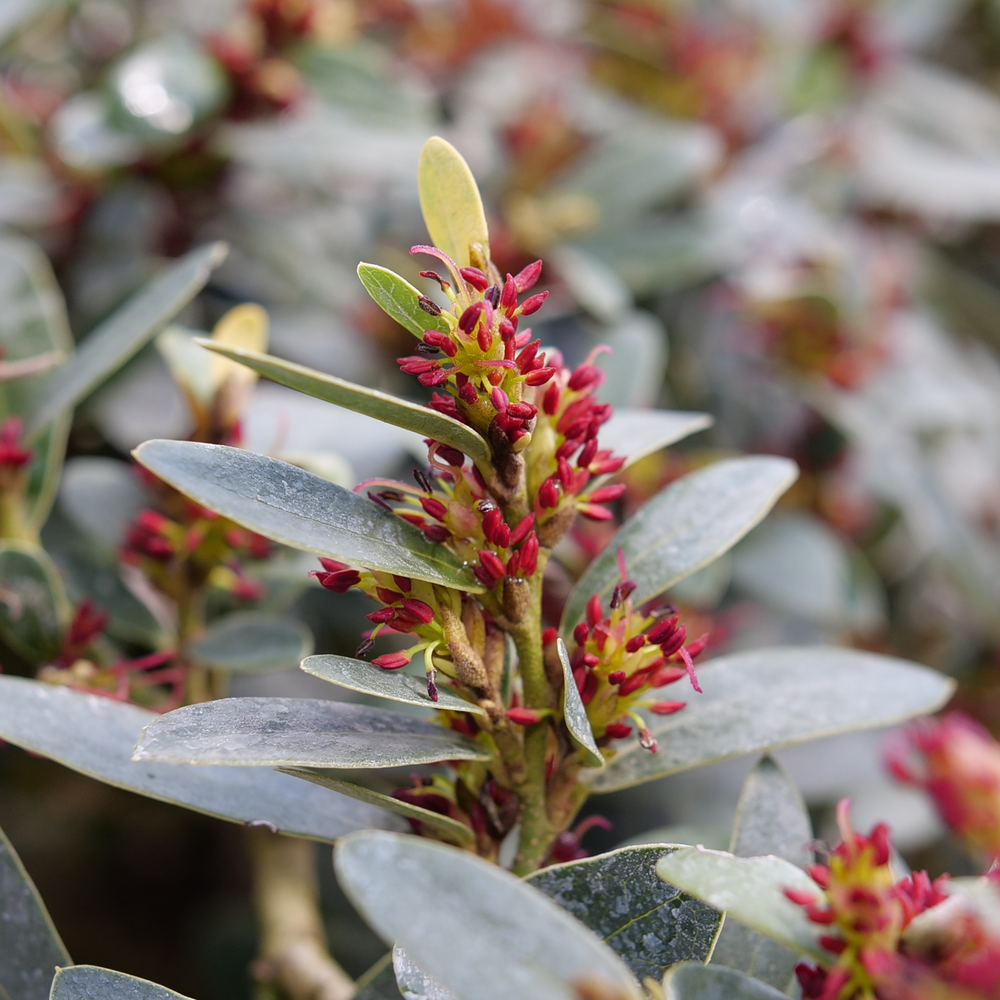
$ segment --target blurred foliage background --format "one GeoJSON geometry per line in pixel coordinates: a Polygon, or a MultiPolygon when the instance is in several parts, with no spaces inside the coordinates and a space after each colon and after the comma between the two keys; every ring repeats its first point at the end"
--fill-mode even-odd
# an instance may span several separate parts
{"type": "MultiPolygon", "coordinates": [[[[384,265],[421,284],[406,247],[424,240],[414,178],[418,152],[428,135],[443,134],[468,158],[488,201],[493,257],[503,272],[544,257],[551,297],[536,332],[574,363],[604,342],[606,402],[707,411],[715,427],[629,470],[623,516],[673,478],[725,452],[757,451],[794,457],[804,474],[778,511],[725,558],[675,589],[673,600],[711,631],[716,651],[790,642],[841,642],[918,659],[959,679],[958,705],[1000,735],[1000,10],[995,0],[226,0],[1,0],[0,5],[0,344],[23,324],[25,274],[39,309],[66,309],[71,333],[80,339],[174,257],[207,240],[228,240],[231,254],[178,323],[206,331],[234,304],[257,301],[271,314],[271,352],[371,386],[413,393],[392,362],[410,338],[372,305],[354,273],[359,258],[384,265]]],[[[0,820],[24,859],[76,959],[141,975],[203,1000],[248,996],[255,944],[244,843],[237,829],[94,783],[9,747],[0,749],[0,820]]],[[[95,458],[119,463],[145,438],[188,436],[192,416],[161,352],[151,345],[87,400],[74,417],[61,489],[43,536],[75,599],[122,596],[80,553],[79,539],[114,554],[138,502],[119,489],[115,503],[92,491],[95,458]]],[[[858,829],[886,818],[907,858],[936,872],[973,871],[920,792],[893,782],[880,763],[879,733],[829,740],[778,755],[803,789],[821,831],[838,796],[852,795],[858,829]]],[[[347,485],[412,466],[408,443],[372,421],[266,383],[258,387],[240,428],[246,447],[299,460],[347,485]]],[[[602,850],[669,824],[724,843],[747,762],[734,762],[601,800],[614,829],[590,833],[587,845],[602,850]]],[[[305,584],[306,564],[294,565],[268,597],[312,628],[317,651],[352,652],[366,610],[305,584]]],[[[354,924],[323,854],[319,863],[333,951],[357,975],[382,951],[354,924]]],[[[328,687],[294,671],[237,680],[234,693],[331,695],[328,687]]],[[[557,569],[568,585],[615,527],[591,524],[560,549],[557,569]]],[[[155,648],[155,619],[115,605],[111,631],[127,651],[155,648]]],[[[30,671],[14,650],[0,651],[4,671],[30,671]]]]}

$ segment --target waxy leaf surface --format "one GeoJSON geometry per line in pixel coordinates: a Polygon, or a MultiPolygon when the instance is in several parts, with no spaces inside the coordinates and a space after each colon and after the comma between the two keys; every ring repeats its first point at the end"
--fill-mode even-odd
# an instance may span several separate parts
{"type": "Polygon", "coordinates": [[[188,1000],[184,996],[158,984],[126,974],[94,966],[80,965],[58,970],[52,985],[51,1000],[188,1000]]]}
{"type": "Polygon", "coordinates": [[[897,724],[913,716],[933,712],[949,699],[955,683],[933,670],[897,659],[838,647],[805,646],[736,653],[716,659],[697,668],[703,694],[691,693],[683,711],[651,721],[650,728],[660,746],[656,753],[646,752],[634,740],[612,744],[618,752],[603,771],[584,772],[584,778],[594,791],[612,791],[717,760],[758,752],[838,733],[897,724]]]}
{"type": "Polygon", "coordinates": [[[0,676],[0,738],[108,784],[233,822],[265,824],[290,834],[331,842],[349,831],[371,827],[402,828],[402,824],[384,812],[264,768],[203,767],[130,761],[137,736],[157,715],[135,706],[26,679],[0,676]]]}
{"type": "Polygon", "coordinates": [[[427,680],[396,670],[385,670],[363,660],[331,654],[308,656],[301,664],[301,669],[307,673],[344,688],[392,701],[433,709],[484,714],[478,705],[471,703],[440,687],[438,702],[433,701],[427,693],[427,680]]]}
{"type": "Polygon", "coordinates": [[[285,462],[230,447],[179,441],[156,440],[144,443],[134,453],[138,462],[194,501],[274,541],[359,566],[477,592],[482,590],[449,550],[429,540],[415,527],[371,501],[285,462]]]}
{"type": "Polygon", "coordinates": [[[379,709],[325,700],[284,698],[229,698],[183,707],[156,718],[145,727],[132,758],[137,761],[154,760],[179,763],[284,767],[293,766],[332,768],[376,768],[429,763],[454,759],[489,759],[490,753],[483,747],[438,726],[407,716],[379,709]]]}
{"type": "Polygon", "coordinates": [[[203,636],[189,646],[189,656],[200,666],[228,672],[260,672],[295,668],[313,649],[312,633],[301,622],[251,611],[234,613],[212,623],[203,636]]]}
{"type": "Polygon", "coordinates": [[[426,330],[447,331],[447,325],[444,320],[425,311],[419,304],[422,294],[399,275],[386,268],[374,264],[360,263],[357,269],[358,276],[375,303],[393,319],[416,337],[421,338],[426,330]]]}
{"type": "Polygon", "coordinates": [[[727,551],[766,515],[773,505],[797,477],[797,467],[788,459],[760,456],[723,460],[687,475],[663,489],[626,522],[578,580],[567,601],[561,628],[566,635],[584,616],[586,604],[593,594],[598,594],[605,606],[620,578],[616,554],[622,550],[629,579],[638,584],[632,599],[635,606],[656,596],[727,551]]]}
{"type": "Polygon", "coordinates": [[[104,380],[138,352],[159,330],[203,288],[211,273],[224,259],[227,249],[223,243],[214,243],[192,250],[163,273],[137,292],[122,306],[83,339],[72,359],[56,371],[46,386],[45,394],[27,420],[27,434],[35,435],[59,414],[75,406],[104,380]]]}
{"type": "Polygon", "coordinates": [[[715,965],[705,965],[698,963],[684,963],[669,972],[664,982],[665,1000],[787,1000],[787,995],[757,980],[734,970],[715,965]]]}
{"type": "Polygon", "coordinates": [[[470,244],[479,244],[489,257],[489,237],[485,214],[477,184],[465,160],[451,144],[439,137],[431,137],[425,144],[421,153],[418,169],[418,187],[423,218],[433,245],[447,253],[461,268],[470,264],[470,244]]]}
{"type": "Polygon", "coordinates": [[[790,901],[783,893],[786,888],[810,893],[818,900],[822,894],[820,888],[803,870],[783,859],[771,856],[742,859],[728,853],[695,847],[682,847],[660,860],[656,868],[659,877],[719,910],[725,911],[728,919],[734,919],[786,945],[797,952],[825,960],[832,956],[819,945],[819,938],[827,931],[809,920],[803,907],[790,901]]]}
{"type": "Polygon", "coordinates": [[[249,367],[272,381],[330,403],[358,412],[456,448],[480,464],[488,463],[492,455],[488,443],[469,426],[427,407],[290,362],[261,353],[222,345],[206,339],[198,339],[197,344],[249,367]]]}
{"type": "Polygon", "coordinates": [[[0,829],[0,992],[11,1000],[47,1000],[55,968],[71,964],[71,960],[32,881],[5,834],[0,829]]]}
{"type": "MultiPolygon", "coordinates": [[[[814,861],[809,846],[813,836],[811,824],[804,802],[793,782],[777,763],[765,756],[750,772],[742,790],[729,849],[736,857],[775,855],[803,868],[814,861]]],[[[798,957],[793,950],[731,919],[725,924],[711,959],[712,963],[737,970],[785,991],[791,983],[798,957]]]]}
{"type": "Polygon", "coordinates": [[[363,974],[357,982],[357,991],[351,1000],[401,1000],[401,994],[398,988],[392,962],[392,953],[390,952],[363,974]]]}
{"type": "Polygon", "coordinates": [[[402,948],[397,945],[392,950],[392,965],[399,991],[404,1000],[459,1000],[456,996],[439,985],[418,967],[402,948]]]}
{"type": "Polygon", "coordinates": [[[685,959],[707,961],[723,921],[721,913],[659,879],[656,873],[656,863],[677,848],[670,846],[654,845],[622,848],[596,857],[552,866],[533,873],[526,880],[547,895],[592,930],[617,952],[641,982],[647,976],[659,981],[668,967],[685,959]]]}
{"type": "Polygon", "coordinates": [[[52,658],[58,653],[62,627],[67,613],[67,602],[58,573],[44,550],[28,543],[0,540],[0,637],[14,650],[30,662],[36,664],[52,658]]]}
{"type": "Polygon", "coordinates": [[[568,1000],[577,996],[570,983],[590,978],[604,982],[624,1000],[638,1000],[642,992],[616,954],[581,924],[537,890],[497,866],[465,852],[418,838],[367,831],[343,839],[334,855],[338,881],[366,920],[386,940],[396,942],[429,977],[464,1000],[568,1000]]]}
{"type": "Polygon", "coordinates": [[[474,840],[473,831],[462,823],[428,809],[408,803],[360,785],[314,771],[294,768],[278,768],[280,772],[302,779],[396,814],[422,823],[442,839],[461,847],[468,847],[474,840]]]}
{"type": "Polygon", "coordinates": [[[565,643],[561,638],[557,638],[557,650],[563,671],[563,714],[565,723],[571,737],[583,753],[583,758],[588,766],[600,768],[605,767],[605,760],[598,747],[574,677],[565,643]]]}

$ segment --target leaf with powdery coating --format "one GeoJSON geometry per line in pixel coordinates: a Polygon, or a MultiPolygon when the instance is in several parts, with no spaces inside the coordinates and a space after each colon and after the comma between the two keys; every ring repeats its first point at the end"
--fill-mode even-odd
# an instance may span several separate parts
{"type": "Polygon", "coordinates": [[[582,753],[587,766],[601,768],[605,766],[605,760],[596,743],[592,728],[579,692],[573,673],[565,643],[561,638],[557,638],[557,651],[563,672],[563,713],[564,721],[571,737],[582,753]]]}
{"type": "Polygon", "coordinates": [[[419,529],[368,499],[287,463],[232,447],[181,441],[155,440],[144,443],[132,453],[139,463],[192,500],[276,542],[369,569],[379,570],[477,593],[483,589],[448,549],[427,539],[419,529]]]}
{"type": "Polygon", "coordinates": [[[393,319],[416,337],[421,338],[426,330],[437,330],[445,333],[448,329],[446,321],[421,307],[420,302],[426,299],[416,288],[399,275],[382,266],[361,262],[356,270],[362,283],[376,304],[393,319]]]}
{"type": "Polygon", "coordinates": [[[678,848],[664,844],[623,848],[591,858],[550,866],[528,876],[526,881],[542,891],[592,930],[618,953],[640,981],[648,977],[660,980],[667,968],[684,959],[707,961],[724,920],[721,913],[659,879],[656,873],[657,862],[678,848]]]}
{"type": "Polygon", "coordinates": [[[31,663],[38,664],[52,659],[59,651],[62,629],[69,616],[69,606],[59,574],[48,555],[41,547],[25,542],[0,540],[0,637],[12,649],[31,663]]]}
{"type": "Polygon", "coordinates": [[[721,461],[687,475],[663,489],[625,523],[590,565],[571,591],[564,611],[561,630],[565,636],[583,618],[588,600],[596,593],[605,605],[621,578],[616,553],[622,552],[629,579],[638,584],[632,598],[635,606],[655,597],[725,553],[769,512],[773,505],[798,476],[797,466],[787,459],[764,456],[754,456],[721,461]]]}
{"type": "Polygon", "coordinates": [[[106,969],[93,966],[80,965],[58,970],[52,985],[51,1000],[188,1000],[184,996],[162,986],[140,978],[106,969]]]}
{"type": "Polygon", "coordinates": [[[233,613],[213,622],[202,636],[189,646],[189,654],[193,662],[210,669],[231,672],[253,673],[295,668],[313,649],[313,639],[309,629],[301,622],[253,611],[233,613]]]}
{"type": "Polygon", "coordinates": [[[645,751],[633,740],[613,744],[616,754],[602,771],[584,771],[583,778],[595,792],[613,791],[707,763],[854,730],[894,725],[917,715],[931,713],[945,704],[954,689],[954,681],[933,670],[899,659],[843,648],[815,646],[782,648],[736,653],[715,659],[697,669],[703,694],[692,694],[683,711],[651,721],[650,730],[660,746],[656,754],[645,751]]]}
{"type": "Polygon", "coordinates": [[[668,972],[663,982],[664,1000],[787,1000],[787,995],[759,981],[734,970],[713,965],[706,966],[699,963],[683,963],[668,972]]]}
{"type": "Polygon", "coordinates": [[[438,726],[394,712],[326,700],[283,698],[229,698],[186,706],[157,717],[145,727],[132,756],[137,761],[270,767],[378,768],[431,763],[447,760],[488,760],[492,756],[486,748],[438,726]]]}

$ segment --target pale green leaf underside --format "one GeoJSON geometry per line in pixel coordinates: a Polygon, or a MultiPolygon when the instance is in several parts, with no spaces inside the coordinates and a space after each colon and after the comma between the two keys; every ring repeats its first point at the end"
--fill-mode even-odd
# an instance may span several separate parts
{"type": "Polygon", "coordinates": [[[431,709],[484,714],[481,708],[443,689],[439,689],[439,699],[436,703],[427,695],[427,681],[398,670],[384,670],[363,660],[331,654],[308,656],[301,664],[301,669],[305,672],[341,687],[361,693],[397,702],[431,709]]]}
{"type": "Polygon", "coordinates": [[[47,1000],[55,967],[71,964],[71,960],[32,881],[4,832],[0,829],[0,988],[10,1000],[47,1000]]]}
{"type": "Polygon", "coordinates": [[[11,648],[34,665],[55,657],[59,649],[62,626],[69,606],[57,571],[44,549],[25,542],[0,541],[0,636],[11,648]]]}
{"type": "Polygon", "coordinates": [[[557,638],[557,651],[563,670],[563,694],[562,705],[564,720],[571,737],[582,752],[585,763],[590,767],[603,768],[606,762],[598,747],[574,677],[567,650],[563,638],[557,638]]]}
{"type": "MultiPolygon", "coordinates": [[[[779,765],[766,756],[756,764],[747,777],[740,798],[729,851],[739,857],[776,855],[800,867],[806,867],[813,860],[809,847],[813,834],[807,810],[798,789],[779,765]]],[[[740,971],[784,991],[791,982],[798,957],[794,951],[736,921],[727,921],[712,956],[712,963],[740,971]]]]}
{"type": "Polygon", "coordinates": [[[757,980],[733,970],[714,965],[705,966],[699,963],[684,963],[669,972],[664,981],[665,1000],[787,1000],[787,995],[757,980]]]}
{"type": "Polygon", "coordinates": [[[247,366],[270,380],[308,395],[436,440],[460,450],[478,464],[484,465],[490,462],[491,452],[488,443],[470,427],[452,418],[421,405],[271,356],[253,351],[221,345],[206,339],[197,339],[199,345],[247,366]]]}
{"type": "Polygon", "coordinates": [[[433,245],[444,251],[461,267],[470,265],[470,245],[475,243],[481,246],[485,255],[489,257],[489,240],[487,224],[480,194],[474,176],[464,159],[452,145],[436,135],[426,142],[421,153],[418,169],[418,188],[423,217],[433,245]]]}
{"type": "Polygon", "coordinates": [[[280,772],[293,776],[407,818],[417,820],[433,831],[442,839],[461,847],[468,847],[474,840],[474,833],[470,828],[451,818],[422,807],[411,804],[357,784],[309,770],[292,768],[278,768],[280,772]]]}
{"type": "Polygon", "coordinates": [[[766,515],[773,505],[797,477],[797,467],[788,459],[760,456],[723,460],[683,477],[657,494],[624,524],[578,580],[567,601],[561,626],[565,635],[584,617],[586,603],[596,593],[605,605],[620,577],[616,554],[622,549],[629,578],[637,584],[632,603],[639,604],[656,596],[727,551],[766,515]]]}
{"type": "Polygon", "coordinates": [[[809,921],[803,907],[790,901],[784,894],[785,888],[809,892],[818,900],[822,891],[805,872],[784,859],[772,856],[743,859],[730,854],[697,847],[683,847],[660,860],[656,869],[659,877],[719,910],[725,911],[727,916],[784,944],[798,953],[829,961],[830,954],[818,944],[826,929],[809,921]]]}
{"type": "Polygon", "coordinates": [[[454,994],[446,990],[424,973],[402,948],[397,945],[393,948],[391,959],[398,989],[404,1000],[460,1000],[454,994]]]}
{"type": "Polygon", "coordinates": [[[368,707],[318,699],[271,698],[228,698],[183,707],[153,719],[141,733],[132,760],[178,763],[273,767],[378,768],[429,763],[455,759],[486,760],[491,756],[484,747],[438,726],[408,716],[368,707]]]}
{"type": "Polygon", "coordinates": [[[125,363],[204,287],[212,270],[222,262],[227,251],[225,244],[214,243],[193,250],[172,265],[168,270],[141,289],[83,340],[71,360],[56,371],[47,385],[45,394],[27,420],[26,432],[32,437],[60,413],[77,405],[106,378],[125,363]]]}
{"type": "Polygon", "coordinates": [[[707,763],[854,730],[892,725],[914,716],[933,712],[946,702],[954,688],[954,682],[935,671],[902,660],[849,649],[819,646],[782,648],[736,653],[713,660],[697,669],[704,694],[691,693],[684,711],[651,722],[650,727],[660,746],[656,754],[643,750],[633,741],[615,743],[618,752],[603,771],[584,772],[584,778],[595,792],[613,791],[707,763]]]}
{"type": "Polygon", "coordinates": [[[80,965],[59,970],[52,984],[51,1000],[188,1000],[184,996],[158,984],[126,974],[94,966],[80,965]]]}
{"type": "Polygon", "coordinates": [[[188,651],[192,660],[201,666],[216,670],[231,672],[259,672],[294,668],[313,650],[312,634],[301,622],[251,611],[235,613],[213,623],[200,639],[190,644],[188,651]]]}
{"type": "Polygon", "coordinates": [[[266,824],[289,834],[330,842],[350,831],[371,827],[397,827],[398,821],[382,811],[263,768],[205,767],[152,763],[136,764],[130,761],[137,736],[157,715],[135,706],[25,679],[0,676],[0,738],[107,784],[233,822],[266,824]]]}
{"type": "Polygon", "coordinates": [[[427,539],[417,528],[365,498],[284,462],[231,447],[179,441],[156,440],[143,443],[133,454],[138,462],[186,496],[243,526],[277,542],[370,569],[374,569],[475,592],[483,590],[448,549],[427,539]]]}
{"type": "Polygon", "coordinates": [[[656,874],[656,862],[677,848],[672,846],[656,845],[624,848],[591,858],[552,866],[533,873],[526,880],[551,898],[593,931],[619,954],[640,982],[649,976],[659,981],[668,967],[685,959],[704,961],[708,959],[722,923],[722,914],[662,881],[656,874]]]}
{"type": "Polygon", "coordinates": [[[416,337],[421,338],[426,330],[448,331],[447,323],[440,317],[432,316],[419,306],[421,293],[404,279],[390,270],[379,265],[360,263],[357,269],[358,276],[375,303],[392,318],[416,337]]]}
{"type": "Polygon", "coordinates": [[[368,831],[345,838],[337,847],[335,862],[338,880],[367,922],[386,940],[396,942],[429,977],[465,1000],[569,1000],[577,995],[569,984],[589,976],[604,980],[626,1000],[638,1000],[641,992],[624,965],[611,949],[547,897],[499,867],[473,855],[423,839],[368,831]]]}

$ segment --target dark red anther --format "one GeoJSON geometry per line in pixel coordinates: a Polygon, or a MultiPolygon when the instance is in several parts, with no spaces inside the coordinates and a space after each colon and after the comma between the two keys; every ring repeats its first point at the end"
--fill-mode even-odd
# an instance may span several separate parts
{"type": "Polygon", "coordinates": [[[384,604],[391,605],[398,601],[401,596],[398,592],[382,587],[376,587],[376,597],[384,604]]]}
{"type": "Polygon", "coordinates": [[[586,619],[588,624],[592,627],[599,623],[604,618],[601,602],[599,596],[595,594],[589,600],[586,607],[586,619]]]}
{"type": "Polygon", "coordinates": [[[658,749],[657,741],[650,731],[644,727],[640,727],[637,733],[637,740],[642,748],[652,753],[656,753],[658,749]]]}
{"type": "Polygon", "coordinates": [[[628,678],[624,670],[617,670],[611,672],[608,676],[608,682],[613,685],[620,685],[628,678]]]}
{"type": "Polygon", "coordinates": [[[645,671],[640,671],[630,676],[623,682],[619,686],[619,696],[624,697],[634,693],[646,686],[650,675],[645,671]]]}
{"type": "Polygon", "coordinates": [[[678,620],[676,616],[672,616],[658,622],[651,628],[647,631],[647,639],[651,644],[658,645],[673,635],[676,630],[678,620]]]}
{"type": "Polygon", "coordinates": [[[538,710],[522,707],[515,707],[507,710],[506,714],[506,718],[510,721],[518,725],[533,725],[541,722],[544,717],[538,710]]]}
{"type": "Polygon", "coordinates": [[[434,702],[439,701],[439,692],[436,683],[436,671],[432,669],[427,672],[427,690],[429,698],[434,702]]]}
{"type": "Polygon", "coordinates": [[[538,539],[535,532],[531,531],[526,538],[523,543],[520,550],[521,558],[521,573],[526,577],[534,576],[537,566],[537,559],[539,547],[538,539]]]}
{"type": "Polygon", "coordinates": [[[505,351],[505,357],[509,360],[513,360],[513,352],[517,347],[515,334],[517,329],[511,319],[503,317],[498,326],[498,331],[502,340],[510,349],[509,353],[505,351]]]}
{"type": "Polygon", "coordinates": [[[370,662],[383,669],[389,670],[393,670],[401,668],[407,665],[410,661],[411,655],[404,651],[381,654],[370,662]]]}
{"type": "Polygon", "coordinates": [[[493,335],[488,325],[484,324],[480,325],[477,335],[477,341],[480,351],[487,352],[491,349],[493,342],[493,335]]]}
{"type": "Polygon", "coordinates": [[[478,393],[472,382],[467,382],[459,388],[459,396],[463,402],[471,406],[477,404],[479,397],[478,393]]]}
{"type": "Polygon", "coordinates": [[[387,511],[391,513],[394,512],[392,508],[383,498],[373,491],[367,491],[367,497],[373,502],[387,511]]]}
{"type": "Polygon", "coordinates": [[[573,485],[573,469],[563,457],[558,460],[558,472],[559,480],[565,492],[571,493],[573,485]]]}
{"type": "Polygon", "coordinates": [[[438,360],[415,356],[407,356],[409,357],[397,358],[401,371],[407,374],[416,375],[431,372],[438,370],[440,363],[438,360]]]}
{"type": "Polygon", "coordinates": [[[435,317],[440,316],[442,311],[440,307],[428,297],[421,295],[418,298],[418,304],[421,309],[430,315],[435,317]]]}
{"type": "Polygon", "coordinates": [[[349,568],[348,564],[325,557],[319,557],[319,561],[327,572],[338,572],[349,568]]]}
{"type": "Polygon", "coordinates": [[[383,624],[389,622],[396,614],[395,610],[390,607],[378,609],[366,615],[366,618],[376,624],[383,624]]]}
{"type": "Polygon", "coordinates": [[[537,282],[540,276],[542,269],[542,260],[537,260],[520,271],[513,279],[517,292],[522,293],[533,287],[537,282]]]}
{"type": "Polygon", "coordinates": [[[436,281],[440,286],[443,292],[446,289],[451,287],[451,283],[443,278],[436,272],[431,270],[418,272],[421,277],[436,281]]]}
{"type": "Polygon", "coordinates": [[[521,551],[516,551],[511,554],[506,566],[506,576],[513,579],[518,577],[521,570],[521,551]]]}
{"type": "Polygon", "coordinates": [[[555,414],[559,405],[561,394],[558,384],[552,384],[544,394],[542,406],[543,410],[547,415],[551,416],[555,414]]]}
{"type": "Polygon", "coordinates": [[[556,642],[558,636],[558,632],[555,628],[549,627],[544,629],[542,633],[541,639],[543,647],[546,647],[556,642]]]}
{"type": "Polygon", "coordinates": [[[661,701],[653,703],[649,706],[649,710],[654,713],[660,715],[669,715],[678,712],[686,706],[686,702],[674,701],[661,701]]]}
{"type": "Polygon", "coordinates": [[[543,509],[548,509],[555,508],[559,502],[559,494],[553,477],[548,477],[542,484],[539,489],[538,498],[539,502],[543,509]]]}
{"type": "Polygon", "coordinates": [[[355,652],[355,657],[362,658],[366,656],[374,646],[374,640],[367,636],[358,646],[355,652]]]}
{"type": "Polygon", "coordinates": [[[493,533],[498,525],[502,523],[502,512],[494,506],[491,506],[484,515],[482,523],[483,534],[487,539],[491,539],[493,533]]]}
{"type": "Polygon", "coordinates": [[[658,669],[656,669],[650,678],[649,686],[653,688],[663,687],[676,682],[686,676],[687,671],[679,667],[669,666],[662,666],[658,669]]]}
{"type": "Polygon", "coordinates": [[[511,535],[510,544],[517,545],[522,541],[533,528],[535,519],[535,515],[532,513],[523,518],[513,530],[511,535]]]}
{"type": "Polygon", "coordinates": [[[829,925],[835,922],[836,916],[833,910],[829,908],[825,909],[817,905],[810,905],[805,907],[805,911],[807,916],[811,922],[821,925],[829,925]]]}
{"type": "Polygon", "coordinates": [[[659,643],[662,654],[667,657],[674,655],[680,650],[686,638],[686,626],[680,625],[675,633],[671,636],[659,643]]]}
{"type": "Polygon", "coordinates": [[[596,438],[592,438],[586,442],[577,459],[577,466],[580,468],[587,468],[596,455],[598,446],[596,438]]]}
{"type": "Polygon", "coordinates": [[[496,587],[498,580],[487,570],[481,566],[472,567],[473,573],[476,578],[486,589],[491,590],[496,587]]]}
{"type": "Polygon", "coordinates": [[[519,315],[528,316],[538,311],[544,303],[548,296],[549,292],[545,291],[530,297],[519,306],[517,311],[519,315]]]}
{"type": "Polygon", "coordinates": [[[591,388],[603,382],[605,375],[603,370],[594,365],[582,365],[573,372],[568,383],[568,388],[573,391],[579,391],[585,389],[591,388]]]}
{"type": "Polygon", "coordinates": [[[424,602],[416,599],[403,597],[401,602],[403,606],[409,613],[413,615],[423,624],[428,624],[433,621],[435,616],[433,608],[424,602]]]}
{"type": "Polygon", "coordinates": [[[609,452],[599,452],[597,457],[589,465],[590,471],[595,475],[603,475],[612,474],[620,470],[626,461],[624,457],[612,457],[609,452]]]}
{"type": "Polygon", "coordinates": [[[500,387],[494,387],[490,393],[490,400],[495,410],[500,414],[506,414],[509,406],[509,400],[506,393],[500,387]]]}
{"type": "Polygon", "coordinates": [[[557,370],[555,367],[542,367],[527,374],[524,379],[525,383],[530,386],[535,387],[546,384],[556,374],[557,370]]]}
{"type": "Polygon", "coordinates": [[[510,545],[511,531],[508,525],[501,523],[494,530],[490,539],[494,545],[500,548],[505,549],[510,545]]]}
{"type": "Polygon", "coordinates": [[[582,688],[579,688],[582,702],[585,706],[591,702],[598,689],[599,683],[597,676],[591,671],[587,671],[582,688]]]}
{"type": "Polygon", "coordinates": [[[535,360],[541,345],[540,339],[531,342],[523,349],[517,357],[517,365],[518,369],[521,373],[525,373],[531,370],[532,365],[535,360]]]}
{"type": "Polygon", "coordinates": [[[690,657],[694,659],[703,652],[708,643],[709,635],[705,634],[698,639],[692,642],[687,645],[687,651],[690,657]]]}
{"type": "Polygon", "coordinates": [[[498,307],[500,298],[500,289],[497,285],[489,286],[484,293],[484,299],[494,310],[498,307]]]}
{"type": "Polygon", "coordinates": [[[467,334],[470,334],[478,322],[485,308],[485,303],[478,301],[466,308],[460,317],[458,323],[459,328],[467,334]]]}
{"type": "Polygon", "coordinates": [[[421,497],[419,501],[425,512],[431,516],[439,520],[443,520],[447,514],[447,508],[443,502],[433,497],[421,497]]]}
{"type": "Polygon", "coordinates": [[[646,635],[640,634],[633,637],[627,641],[625,648],[628,653],[632,653],[643,647],[646,643],[646,635]]]}
{"type": "Polygon", "coordinates": [[[431,541],[438,543],[443,543],[449,540],[451,536],[449,531],[443,525],[435,524],[427,524],[422,527],[424,535],[431,541]]]}
{"type": "Polygon", "coordinates": [[[439,368],[438,370],[418,375],[418,381],[426,387],[435,388],[443,385],[448,381],[449,375],[448,371],[439,368]]]}
{"type": "Polygon", "coordinates": [[[631,726],[620,723],[610,723],[605,728],[605,734],[613,739],[623,739],[627,737],[631,734],[632,730],[631,726]]]}
{"type": "Polygon", "coordinates": [[[449,357],[455,357],[458,351],[458,347],[447,334],[437,331],[429,330],[424,332],[423,339],[424,344],[442,351],[449,357]]]}
{"type": "Polygon", "coordinates": [[[584,622],[580,622],[574,629],[573,636],[574,640],[578,646],[583,646],[586,642],[589,636],[589,626],[584,622]]]}
{"type": "Polygon", "coordinates": [[[506,567],[496,554],[489,550],[479,550],[477,553],[480,561],[480,565],[484,568],[494,577],[498,579],[503,577],[506,573],[506,567]]]}
{"type": "Polygon", "coordinates": [[[537,407],[530,403],[524,402],[517,402],[509,405],[509,412],[512,416],[525,421],[533,419],[537,414],[537,407]]]}
{"type": "Polygon", "coordinates": [[[834,954],[839,955],[847,948],[847,942],[842,938],[830,935],[821,935],[818,939],[819,945],[834,954]]]}
{"type": "Polygon", "coordinates": [[[436,454],[448,465],[454,467],[461,467],[465,461],[465,455],[457,449],[442,445],[437,448],[436,454]]]}
{"type": "Polygon", "coordinates": [[[315,577],[324,588],[336,593],[346,593],[350,588],[358,585],[361,580],[360,573],[354,570],[344,570],[336,572],[326,572],[314,571],[310,575],[315,577]]]}
{"type": "Polygon", "coordinates": [[[508,273],[500,294],[499,304],[506,312],[511,313],[516,306],[518,291],[515,279],[508,273]]]}
{"type": "Polygon", "coordinates": [[[587,498],[588,501],[594,503],[605,503],[616,500],[625,492],[626,488],[625,484],[614,484],[600,487],[592,492],[587,498]]]}
{"type": "Polygon", "coordinates": [[[579,438],[569,438],[556,450],[555,454],[556,460],[565,459],[569,459],[580,446],[581,442],[579,438]]]}
{"type": "Polygon", "coordinates": [[[489,285],[489,281],[486,275],[476,267],[462,267],[459,272],[463,279],[479,291],[484,293],[489,285]]]}

